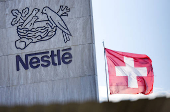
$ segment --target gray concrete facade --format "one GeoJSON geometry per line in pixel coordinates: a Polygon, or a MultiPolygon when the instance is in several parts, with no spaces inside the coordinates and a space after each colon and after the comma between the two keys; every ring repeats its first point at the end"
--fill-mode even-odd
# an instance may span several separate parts
{"type": "MultiPolygon", "coordinates": [[[[98,101],[98,91],[97,80],[95,48],[94,41],[93,22],[92,7],[91,0],[1,0],[0,3],[0,44],[0,105],[30,105],[40,103],[40,104],[59,103],[79,102],[92,101],[98,101]],[[63,20],[67,26],[72,36],[70,36],[70,41],[64,42],[62,30],[57,27],[56,34],[52,38],[48,40],[29,44],[26,48],[22,49],[23,50],[17,48],[15,42],[20,38],[17,32],[17,25],[11,25],[11,21],[12,21],[14,17],[11,11],[15,9],[19,10],[20,12],[27,7],[31,13],[35,8],[41,9],[36,16],[38,16],[40,20],[48,20],[47,16],[41,13],[40,13],[43,9],[46,6],[50,7],[53,11],[57,12],[60,8],[61,5],[66,6],[71,9],[69,13],[68,11],[68,16],[62,16],[63,20]],[[17,71],[16,66],[16,56],[19,55],[25,61],[25,55],[33,53],[36,53],[48,51],[51,53],[52,49],[56,55],[57,50],[68,49],[66,48],[71,48],[72,61],[70,64],[66,64],[62,63],[61,65],[53,66],[52,64],[48,67],[43,67],[41,66],[35,69],[30,68],[27,70],[25,70],[21,63],[19,65],[20,69],[21,70],[17,71]]],[[[40,59],[44,55],[36,55],[40,59]]],[[[59,18],[56,22],[62,22],[59,18]]],[[[52,15],[51,11],[48,15],[52,15]]],[[[31,56],[27,59],[30,60],[31,56]]],[[[44,23],[40,23],[41,26],[44,23]]]]}

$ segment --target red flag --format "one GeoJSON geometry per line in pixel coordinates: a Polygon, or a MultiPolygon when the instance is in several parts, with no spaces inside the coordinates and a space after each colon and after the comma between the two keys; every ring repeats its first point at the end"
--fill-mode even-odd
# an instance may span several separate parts
{"type": "Polygon", "coordinates": [[[109,82],[110,94],[137,94],[141,93],[146,95],[151,93],[153,92],[154,74],[153,75],[152,61],[147,55],[139,54],[137,54],[122,52],[115,51],[105,48],[107,61],[108,66],[109,78],[109,82]]]}

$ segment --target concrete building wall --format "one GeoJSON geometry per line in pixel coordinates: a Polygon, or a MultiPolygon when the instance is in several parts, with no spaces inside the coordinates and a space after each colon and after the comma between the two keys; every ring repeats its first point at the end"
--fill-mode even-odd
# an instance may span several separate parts
{"type": "MultiPolygon", "coordinates": [[[[56,102],[61,103],[66,103],[74,101],[77,102],[82,102],[92,100],[98,101],[98,93],[97,80],[95,52],[94,40],[92,14],[91,0],[8,0],[4,1],[0,1],[0,42],[0,105],[11,105],[24,104],[29,105],[37,103],[45,104],[50,103],[56,102]],[[47,20],[47,15],[40,13],[46,5],[56,12],[60,9],[60,5],[66,6],[71,9],[69,13],[68,11],[68,16],[62,16],[63,20],[67,26],[72,36],[70,36],[70,41],[65,43],[63,37],[62,30],[57,27],[56,33],[51,39],[34,43],[30,43],[25,49],[18,49],[16,46],[16,41],[20,38],[17,31],[19,25],[11,25],[11,21],[16,17],[10,12],[14,9],[18,9],[22,13],[23,9],[27,7],[29,8],[29,14],[35,8],[41,9],[36,15],[39,19],[36,21],[47,20]],[[62,49],[71,48],[70,52],[72,56],[72,62],[68,64],[61,63],[61,65],[53,66],[52,64],[48,67],[43,67],[41,66],[35,69],[34,69],[29,66],[29,70],[25,70],[20,62],[19,64],[20,69],[18,72],[16,68],[17,64],[16,57],[18,54],[24,61],[27,54],[49,51],[49,56],[52,50],[53,50],[56,55],[58,49],[60,50],[62,56],[62,49]]],[[[56,18],[54,16],[55,22],[62,22],[61,18],[57,19],[57,15],[56,18]]],[[[44,55],[36,55],[40,59],[44,55]]],[[[53,12],[49,12],[48,16],[53,14],[53,12]]],[[[43,22],[38,24],[43,26],[43,22]]],[[[28,60],[33,57],[29,56],[28,60]]]]}

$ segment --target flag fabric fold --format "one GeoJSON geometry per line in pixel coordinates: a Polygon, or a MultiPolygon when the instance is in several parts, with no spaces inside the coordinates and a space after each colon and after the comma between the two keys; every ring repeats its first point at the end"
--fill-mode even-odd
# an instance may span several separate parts
{"type": "Polygon", "coordinates": [[[108,67],[109,79],[109,84],[110,94],[137,94],[141,93],[147,95],[153,92],[154,74],[153,75],[152,61],[147,55],[130,53],[125,52],[121,52],[112,50],[105,48],[106,55],[108,67]]]}

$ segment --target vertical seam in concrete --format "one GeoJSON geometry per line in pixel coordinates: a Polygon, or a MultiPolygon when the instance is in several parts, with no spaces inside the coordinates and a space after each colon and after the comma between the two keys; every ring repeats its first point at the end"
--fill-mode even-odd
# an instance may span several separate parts
{"type": "Polygon", "coordinates": [[[91,15],[90,13],[91,17],[91,21],[90,19],[91,25],[91,29],[92,33],[91,31],[92,35],[91,33],[92,37],[93,41],[92,39],[93,45],[92,43],[93,51],[94,51],[93,54],[93,60],[95,71],[95,75],[96,89],[97,100],[99,103],[99,95],[98,84],[98,80],[97,69],[96,56],[95,44],[95,40],[94,29],[93,16],[92,2],[92,0],[88,1],[90,2],[90,11],[91,15]]]}
{"type": "MultiPolygon", "coordinates": [[[[7,102],[9,106],[10,104],[11,106],[11,95],[10,94],[11,94],[10,81],[9,67],[9,58],[8,60],[9,56],[7,55],[6,54],[7,58],[7,65],[8,69],[7,73],[8,73],[9,87],[9,96],[8,95],[9,99],[8,101],[10,102],[7,102]]],[[[6,35],[5,35],[7,40],[7,44],[9,40],[7,37],[7,33],[6,20],[7,17],[6,12],[7,7],[6,0],[4,1],[5,3],[5,28],[6,32],[5,30],[6,35]]],[[[7,47],[7,53],[8,51],[8,45],[7,47]]],[[[8,87],[7,85],[6,89],[8,87]]]]}

